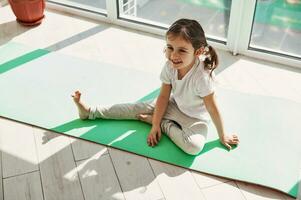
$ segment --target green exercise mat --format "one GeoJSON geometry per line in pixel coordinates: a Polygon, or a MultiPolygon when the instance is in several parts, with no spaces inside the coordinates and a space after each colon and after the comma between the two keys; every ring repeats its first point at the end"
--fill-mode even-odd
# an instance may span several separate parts
{"type": "Polygon", "coordinates": [[[99,62],[94,62],[43,50],[33,50],[16,53],[15,49],[26,48],[19,44],[13,44],[14,48],[9,53],[9,48],[0,47],[1,53],[3,48],[10,57],[10,61],[0,60],[0,89],[1,93],[0,102],[0,115],[5,117],[68,135],[113,147],[137,154],[194,170],[229,178],[257,184],[273,188],[296,197],[298,190],[301,155],[301,123],[301,105],[289,100],[272,97],[246,94],[217,87],[217,99],[228,131],[236,131],[242,143],[233,150],[228,152],[219,142],[216,131],[212,123],[210,125],[207,142],[202,152],[196,156],[187,155],[172,143],[167,137],[163,136],[159,144],[154,148],[147,146],[146,139],[151,126],[138,121],[124,120],[108,120],[82,121],[78,119],[77,110],[70,95],[77,89],[81,90],[83,100],[90,105],[108,105],[116,103],[133,102],[155,98],[158,94],[158,89],[160,85],[159,74],[152,74],[99,62]],[[25,59],[27,63],[21,64],[19,59],[25,59]],[[33,51],[39,53],[32,56],[33,51]]]}

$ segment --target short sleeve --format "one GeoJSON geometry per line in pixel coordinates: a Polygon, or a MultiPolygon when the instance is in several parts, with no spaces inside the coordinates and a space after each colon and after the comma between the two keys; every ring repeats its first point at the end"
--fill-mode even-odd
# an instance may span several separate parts
{"type": "Polygon", "coordinates": [[[196,92],[198,96],[203,97],[208,96],[206,95],[212,94],[215,90],[214,78],[214,74],[213,73],[211,78],[209,74],[204,74],[204,76],[203,76],[197,80],[196,85],[196,92]]]}
{"type": "Polygon", "coordinates": [[[163,68],[160,75],[160,79],[163,83],[167,84],[171,84],[171,72],[169,68],[170,68],[168,64],[168,63],[167,61],[163,68]]]}

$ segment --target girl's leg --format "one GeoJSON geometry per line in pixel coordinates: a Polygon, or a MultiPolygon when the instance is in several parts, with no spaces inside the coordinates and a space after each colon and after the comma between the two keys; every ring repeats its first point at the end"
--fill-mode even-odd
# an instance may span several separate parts
{"type": "Polygon", "coordinates": [[[89,115],[89,119],[94,119],[98,118],[107,119],[132,119],[136,120],[138,119],[137,115],[142,114],[152,114],[154,110],[154,101],[146,101],[148,102],[131,103],[117,104],[110,106],[104,107],[100,106],[92,107],[90,109],[89,115]]]}
{"type": "Polygon", "coordinates": [[[88,118],[90,108],[84,104],[81,100],[81,95],[80,91],[75,91],[75,93],[71,95],[73,97],[73,101],[74,101],[78,109],[79,115],[80,118],[83,119],[83,120],[88,118]]]}
{"type": "Polygon", "coordinates": [[[181,112],[174,101],[172,99],[169,103],[167,110],[161,123],[161,128],[163,132],[165,132],[174,143],[185,152],[192,155],[196,155],[201,152],[206,142],[207,132],[208,128],[206,123],[196,118],[192,118],[181,112]]]}
{"type": "Polygon", "coordinates": [[[166,119],[163,119],[161,123],[161,128],[164,133],[166,133],[169,138],[180,148],[186,153],[191,155],[195,155],[199,154],[202,150],[206,142],[207,129],[207,125],[205,124],[196,124],[192,127],[188,128],[183,128],[178,124],[174,121],[166,119]]]}

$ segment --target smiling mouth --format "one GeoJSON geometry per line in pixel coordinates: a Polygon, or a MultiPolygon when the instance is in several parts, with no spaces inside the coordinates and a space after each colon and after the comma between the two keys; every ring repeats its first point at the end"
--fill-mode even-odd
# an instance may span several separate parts
{"type": "Polygon", "coordinates": [[[171,60],[172,63],[176,65],[183,63],[180,61],[173,61],[171,60]]]}

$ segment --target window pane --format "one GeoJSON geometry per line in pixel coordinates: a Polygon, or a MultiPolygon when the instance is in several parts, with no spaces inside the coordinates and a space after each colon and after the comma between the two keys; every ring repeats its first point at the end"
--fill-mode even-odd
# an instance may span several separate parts
{"type": "Polygon", "coordinates": [[[98,12],[103,13],[107,13],[106,10],[106,0],[48,0],[48,1],[57,3],[67,5],[74,7],[83,9],[98,12]]]}
{"type": "Polygon", "coordinates": [[[226,41],[227,33],[229,22],[230,9],[231,5],[231,0],[163,0],[119,0],[119,14],[121,18],[130,19],[146,23],[154,24],[167,27],[176,20],[180,18],[187,18],[194,19],[198,20],[206,32],[206,36],[209,36],[221,40],[226,41]]]}
{"type": "Polygon", "coordinates": [[[258,0],[256,4],[256,9],[250,43],[250,47],[260,49],[267,50],[280,53],[288,54],[297,57],[301,57],[301,0],[258,0]]]}

